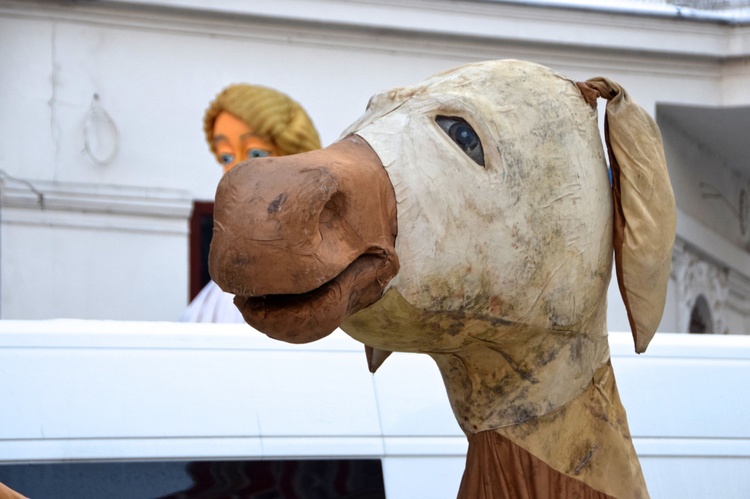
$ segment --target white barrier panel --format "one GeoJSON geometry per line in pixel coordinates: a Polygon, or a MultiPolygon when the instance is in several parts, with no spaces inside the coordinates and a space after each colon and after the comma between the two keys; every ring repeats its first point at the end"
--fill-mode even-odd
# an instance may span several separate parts
{"type": "MultiPolygon", "coordinates": [[[[464,464],[466,441],[453,417],[437,367],[427,355],[393,354],[373,377],[367,370],[363,347],[339,331],[313,344],[291,345],[271,340],[243,325],[62,320],[43,321],[0,321],[0,464],[71,461],[362,458],[382,459],[387,498],[455,497],[464,464]]],[[[750,483],[750,401],[741,395],[750,384],[750,337],[658,334],[645,355],[635,356],[629,333],[610,334],[614,370],[652,498],[744,497],[750,483]]]]}

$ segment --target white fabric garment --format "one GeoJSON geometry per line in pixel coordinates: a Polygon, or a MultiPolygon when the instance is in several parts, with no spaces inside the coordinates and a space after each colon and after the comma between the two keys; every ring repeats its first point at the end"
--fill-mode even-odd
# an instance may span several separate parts
{"type": "Polygon", "coordinates": [[[244,319],[239,311],[233,303],[234,295],[222,291],[215,282],[210,281],[199,293],[188,306],[178,321],[183,322],[222,323],[245,323],[244,319]]]}

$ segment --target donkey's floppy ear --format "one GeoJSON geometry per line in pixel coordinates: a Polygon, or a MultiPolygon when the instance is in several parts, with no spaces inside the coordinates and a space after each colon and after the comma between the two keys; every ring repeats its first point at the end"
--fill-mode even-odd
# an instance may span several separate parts
{"type": "Polygon", "coordinates": [[[654,120],[639,106],[632,101],[624,89],[609,79],[598,77],[577,84],[589,104],[596,107],[596,97],[606,98],[605,135],[613,180],[615,262],[619,288],[626,308],[637,354],[645,351],[661,320],[665,304],[671,257],[676,229],[676,211],[674,197],[668,174],[660,132],[654,120]]]}

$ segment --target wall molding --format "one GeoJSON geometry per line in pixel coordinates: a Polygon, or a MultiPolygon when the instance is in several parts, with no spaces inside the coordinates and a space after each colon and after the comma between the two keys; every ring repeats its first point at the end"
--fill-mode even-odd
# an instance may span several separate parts
{"type": "Polygon", "coordinates": [[[231,0],[200,1],[192,0],[101,0],[95,3],[19,2],[15,0],[0,0],[0,16],[55,21],[64,21],[133,29],[168,31],[205,36],[247,39],[288,44],[293,43],[367,52],[383,52],[476,60],[512,57],[532,60],[556,67],[590,68],[592,74],[622,69],[637,73],[719,79],[722,62],[750,57],[750,27],[732,27],[713,23],[565,9],[545,9],[529,5],[464,1],[458,2],[415,0],[396,2],[385,0],[256,0],[250,2],[231,0]]]}
{"type": "Polygon", "coordinates": [[[429,33],[445,36],[462,36],[520,40],[558,45],[597,45],[606,49],[663,52],[719,57],[745,57],[750,30],[717,22],[687,18],[646,15],[639,11],[593,9],[546,5],[535,5],[531,2],[499,2],[408,0],[256,0],[249,2],[238,0],[215,0],[208,2],[201,0],[100,0],[99,3],[142,8],[146,7],[238,16],[247,16],[296,22],[307,22],[368,29],[429,33]],[[734,43],[726,43],[731,34],[734,43]]]}
{"type": "Polygon", "coordinates": [[[720,235],[693,218],[681,209],[677,208],[677,241],[683,241],[702,258],[719,266],[727,268],[741,278],[750,280],[750,252],[743,249],[726,240],[720,235]]]}
{"type": "Polygon", "coordinates": [[[184,235],[188,233],[188,222],[192,209],[191,195],[185,191],[138,187],[128,187],[7,179],[0,181],[0,220],[3,226],[16,225],[57,227],[123,231],[168,233],[184,235]]]}

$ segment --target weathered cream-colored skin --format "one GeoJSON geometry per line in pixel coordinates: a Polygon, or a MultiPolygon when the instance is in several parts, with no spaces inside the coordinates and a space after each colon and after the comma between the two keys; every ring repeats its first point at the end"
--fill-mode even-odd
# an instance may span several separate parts
{"type": "Polygon", "coordinates": [[[595,489],[619,497],[647,497],[646,488],[630,438],[622,405],[599,400],[594,405],[617,414],[610,425],[579,424],[590,420],[591,404],[560,410],[587,389],[597,395],[594,373],[602,367],[613,384],[606,334],[606,297],[612,263],[612,196],[595,111],[584,102],[575,84],[543,67],[525,62],[473,64],[432,78],[417,86],[393,90],[373,98],[365,115],[344,134],[356,133],[367,141],[380,158],[396,191],[399,234],[395,247],[402,267],[379,302],[349,318],[341,327],[350,335],[376,349],[429,353],[439,365],[456,418],[467,435],[484,430],[498,430],[554,468],[587,483],[595,489]],[[462,117],[476,130],[484,146],[485,167],[472,162],[434,121],[437,115],[462,117]],[[551,424],[539,423],[542,416],[557,415],[551,424]]]}
{"type": "Polygon", "coordinates": [[[381,349],[432,353],[441,366],[457,417],[467,433],[507,426],[556,409],[584,390],[594,370],[609,358],[605,326],[606,292],[610,277],[612,246],[612,197],[594,110],[585,104],[575,84],[538,65],[507,62],[503,64],[478,64],[432,78],[417,86],[395,90],[374,97],[365,116],[347,131],[363,137],[379,156],[393,184],[397,198],[399,234],[395,244],[401,267],[382,299],[368,310],[367,316],[353,316],[342,327],[363,343],[381,349]],[[475,164],[434,121],[438,115],[463,117],[479,135],[484,147],[485,167],[475,164]]]}
{"type": "MultiPolygon", "coordinates": [[[[253,315],[261,331],[268,322],[270,336],[295,342],[300,333],[292,321],[273,322],[287,302],[300,319],[315,318],[315,296],[342,303],[341,328],[368,346],[368,361],[373,372],[391,351],[428,353],[439,365],[455,416],[467,436],[492,431],[528,453],[563,477],[526,488],[553,497],[572,482],[585,484],[586,497],[644,498],[648,496],[609,360],[606,325],[606,300],[615,242],[623,258],[616,264],[626,277],[625,293],[637,293],[627,311],[643,330],[634,335],[639,352],[646,348],[660,317],[674,231],[674,204],[658,130],[644,111],[630,102],[625,91],[608,81],[579,85],[541,66],[521,61],[493,61],[469,65],[437,75],[414,87],[395,89],[373,97],[364,116],[344,133],[344,140],[323,150],[283,161],[240,165],[224,177],[217,192],[217,229],[212,246],[212,275],[220,286],[243,297],[238,306],[253,315]],[[610,98],[627,117],[617,123],[615,194],[610,186],[595,110],[590,105],[599,96],[610,98]],[[435,121],[439,116],[464,119],[476,132],[483,146],[484,164],[473,161],[435,121]],[[295,203],[296,181],[337,196],[313,209],[307,202],[295,203]],[[310,246],[311,259],[298,279],[288,269],[301,254],[298,238],[310,235],[305,244],[329,237],[331,241],[310,246]],[[379,207],[367,208],[365,219],[352,214],[363,194],[360,188],[379,184],[379,207]],[[361,289],[339,285],[340,276],[356,275],[384,292],[364,300],[361,289]],[[325,206],[346,223],[344,232],[331,231],[325,206]],[[311,171],[336,181],[328,187],[303,180],[311,171]],[[352,250],[351,256],[324,251],[333,241],[352,250]],[[396,200],[380,181],[384,169],[396,200]],[[294,229],[294,219],[304,220],[306,229],[294,229]],[[293,259],[272,271],[276,253],[279,262],[293,259]],[[388,223],[394,204],[398,223],[388,223]],[[278,181],[277,168],[285,168],[283,181],[278,181]],[[619,208],[626,216],[612,221],[619,208]]],[[[491,475],[477,462],[468,463],[460,497],[477,497],[491,475]]],[[[510,482],[522,487],[535,470],[509,468],[510,482]]],[[[330,333],[332,325],[316,327],[313,340],[330,333]]],[[[491,444],[476,455],[494,452],[491,444]]]]}

